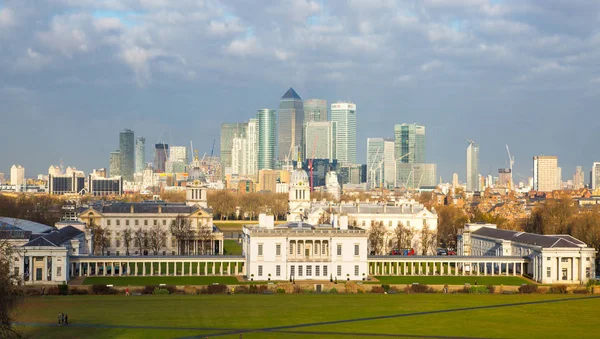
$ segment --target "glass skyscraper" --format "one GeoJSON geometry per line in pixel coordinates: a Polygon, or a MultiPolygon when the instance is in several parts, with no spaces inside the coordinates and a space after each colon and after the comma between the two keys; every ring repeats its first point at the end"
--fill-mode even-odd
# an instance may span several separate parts
{"type": "Polygon", "coordinates": [[[304,119],[303,101],[292,87],[281,97],[278,115],[278,150],[279,148],[278,159],[281,161],[286,160],[288,156],[295,160],[298,156],[302,161],[304,158],[303,146],[304,144],[304,133],[303,129],[304,119]]]}
{"type": "Polygon", "coordinates": [[[328,120],[327,101],[322,99],[309,99],[304,101],[304,112],[305,122],[323,122],[328,120]]]}
{"type": "Polygon", "coordinates": [[[109,164],[109,175],[112,177],[116,176],[120,176],[120,152],[121,151],[117,150],[115,151],[110,153],[109,164]]]}
{"type": "Polygon", "coordinates": [[[425,126],[416,124],[401,124],[394,126],[395,144],[395,158],[401,163],[425,163],[425,126]]]}
{"type": "Polygon", "coordinates": [[[467,149],[466,174],[466,190],[469,192],[474,192],[479,191],[479,175],[478,171],[479,151],[479,146],[470,140],[469,145],[467,149]]]}
{"type": "Polygon", "coordinates": [[[258,170],[267,169],[275,169],[275,150],[276,114],[275,110],[266,109],[262,109],[257,111],[256,119],[258,120],[258,157],[257,161],[258,165],[258,170]]]}
{"type": "Polygon", "coordinates": [[[221,123],[221,133],[220,152],[222,168],[222,175],[225,176],[228,168],[230,169],[232,165],[232,154],[233,140],[236,136],[241,137],[245,136],[246,130],[248,123],[221,123]]]}
{"type": "Polygon", "coordinates": [[[138,137],[137,139],[136,137],[135,148],[135,172],[137,173],[142,172],[145,168],[145,138],[143,137],[138,137]]]}
{"type": "Polygon", "coordinates": [[[169,145],[164,143],[159,143],[161,144],[155,144],[155,148],[154,167],[155,171],[160,173],[164,173],[166,169],[166,162],[169,157],[169,145]]]}
{"type": "Polygon", "coordinates": [[[120,175],[124,178],[122,180],[133,181],[133,175],[135,171],[135,149],[134,132],[128,129],[126,129],[120,133],[120,175]]]}
{"type": "Polygon", "coordinates": [[[305,123],[305,159],[326,159],[333,160],[334,156],[334,146],[332,143],[333,139],[332,136],[333,130],[331,122],[325,121],[310,121],[305,123]]]}
{"type": "Polygon", "coordinates": [[[335,130],[335,148],[336,158],[340,165],[347,165],[356,163],[356,105],[348,102],[339,102],[331,105],[331,120],[335,130]]]}

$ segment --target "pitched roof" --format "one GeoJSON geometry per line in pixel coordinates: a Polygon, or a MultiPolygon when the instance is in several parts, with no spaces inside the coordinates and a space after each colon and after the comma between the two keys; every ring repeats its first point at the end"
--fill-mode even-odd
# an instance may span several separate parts
{"type": "Polygon", "coordinates": [[[294,89],[290,87],[287,92],[283,95],[281,99],[294,99],[301,100],[301,99],[297,93],[296,93],[294,89]]]}
{"type": "Polygon", "coordinates": [[[58,230],[54,230],[48,234],[41,235],[33,239],[24,245],[22,246],[41,246],[60,247],[64,243],[69,240],[83,233],[78,229],[74,227],[70,226],[65,227],[58,230]]]}
{"type": "MultiPolygon", "coordinates": [[[[159,205],[161,209],[161,213],[170,214],[191,214],[201,208],[197,206],[188,206],[183,203],[150,203],[146,202],[138,203],[128,203],[118,202],[105,205],[92,205],[91,208],[103,214],[130,214],[133,206],[133,213],[142,213],[146,214],[159,213],[159,205]]],[[[207,209],[203,209],[209,212],[207,209]]]]}
{"type": "Polygon", "coordinates": [[[540,246],[544,248],[575,248],[587,245],[584,243],[570,236],[545,235],[497,229],[488,227],[481,227],[481,228],[473,232],[473,234],[493,238],[512,241],[518,243],[540,246]]]}
{"type": "Polygon", "coordinates": [[[20,229],[24,231],[30,231],[31,233],[38,234],[50,232],[53,228],[53,227],[39,223],[27,220],[7,217],[0,217],[0,225],[7,226],[5,227],[11,226],[20,229]]]}

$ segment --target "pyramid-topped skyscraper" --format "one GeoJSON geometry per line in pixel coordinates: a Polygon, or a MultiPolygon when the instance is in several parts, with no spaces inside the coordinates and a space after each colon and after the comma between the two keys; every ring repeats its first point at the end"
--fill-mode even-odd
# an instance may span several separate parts
{"type": "Polygon", "coordinates": [[[304,139],[303,126],[304,118],[303,101],[293,88],[289,88],[287,92],[281,97],[278,113],[278,161],[290,161],[299,157],[301,161],[304,159],[304,149],[303,151],[304,139]]]}

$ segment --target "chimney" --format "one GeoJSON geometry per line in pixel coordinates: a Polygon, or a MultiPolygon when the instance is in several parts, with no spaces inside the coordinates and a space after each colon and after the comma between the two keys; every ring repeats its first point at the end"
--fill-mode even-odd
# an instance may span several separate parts
{"type": "Polygon", "coordinates": [[[130,213],[133,214],[134,212],[134,204],[131,204],[130,207],[130,213]]]}
{"type": "Polygon", "coordinates": [[[265,215],[266,223],[267,230],[268,229],[274,229],[274,215],[268,214],[270,215],[265,215]]]}
{"type": "Polygon", "coordinates": [[[348,230],[348,216],[346,215],[340,215],[339,218],[339,229],[342,230],[348,230]]]}
{"type": "Polygon", "coordinates": [[[159,204],[158,207],[158,212],[159,214],[162,213],[162,205],[159,204]]]}

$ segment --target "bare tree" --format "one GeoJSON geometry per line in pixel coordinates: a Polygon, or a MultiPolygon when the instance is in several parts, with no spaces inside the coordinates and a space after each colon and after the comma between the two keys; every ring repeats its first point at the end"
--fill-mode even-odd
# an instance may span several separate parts
{"type": "Polygon", "coordinates": [[[175,219],[171,223],[170,228],[170,232],[172,236],[176,238],[177,241],[178,255],[186,254],[189,251],[186,251],[186,244],[188,240],[192,237],[191,225],[191,221],[186,217],[182,215],[177,215],[175,219]]]}
{"type": "Polygon", "coordinates": [[[396,245],[398,249],[403,249],[401,248],[407,249],[412,248],[413,230],[409,227],[404,226],[402,222],[399,222],[397,226],[394,230],[394,234],[396,245]]]}
{"type": "Polygon", "coordinates": [[[198,227],[197,235],[201,245],[201,254],[205,255],[208,254],[214,254],[209,252],[212,248],[212,244],[214,237],[212,227],[208,226],[198,227]]]}
{"type": "Polygon", "coordinates": [[[140,255],[143,255],[143,252],[146,247],[147,249],[148,243],[148,233],[140,228],[134,232],[133,237],[133,241],[135,245],[135,246],[139,248],[140,255]]]}
{"type": "Polygon", "coordinates": [[[13,262],[16,254],[12,245],[5,239],[0,239],[0,338],[16,338],[20,336],[18,332],[12,327],[14,314],[16,309],[23,299],[22,293],[19,287],[22,282],[19,272],[11,269],[11,262],[13,262]]]}
{"type": "Polygon", "coordinates": [[[421,237],[422,255],[426,255],[429,253],[434,253],[437,240],[436,232],[428,229],[427,226],[423,226],[421,233],[421,237]]]}
{"type": "Polygon", "coordinates": [[[99,252],[103,256],[105,251],[110,245],[110,233],[108,229],[104,228],[99,225],[96,225],[93,218],[90,218],[90,223],[89,227],[92,231],[92,236],[93,242],[92,240],[93,246],[92,251],[96,256],[99,252]]]}
{"type": "Polygon", "coordinates": [[[368,234],[368,238],[370,250],[371,253],[375,255],[382,255],[384,248],[384,242],[387,231],[383,223],[379,223],[372,221],[371,223],[371,227],[368,234]]]}
{"type": "Polygon", "coordinates": [[[160,252],[166,245],[167,232],[157,225],[154,225],[148,233],[148,238],[149,248],[152,250],[154,255],[158,255],[160,252]]]}
{"type": "Polygon", "coordinates": [[[131,228],[128,227],[124,229],[122,235],[123,242],[126,248],[126,255],[130,255],[130,251],[129,251],[133,238],[133,232],[131,228]]]}

